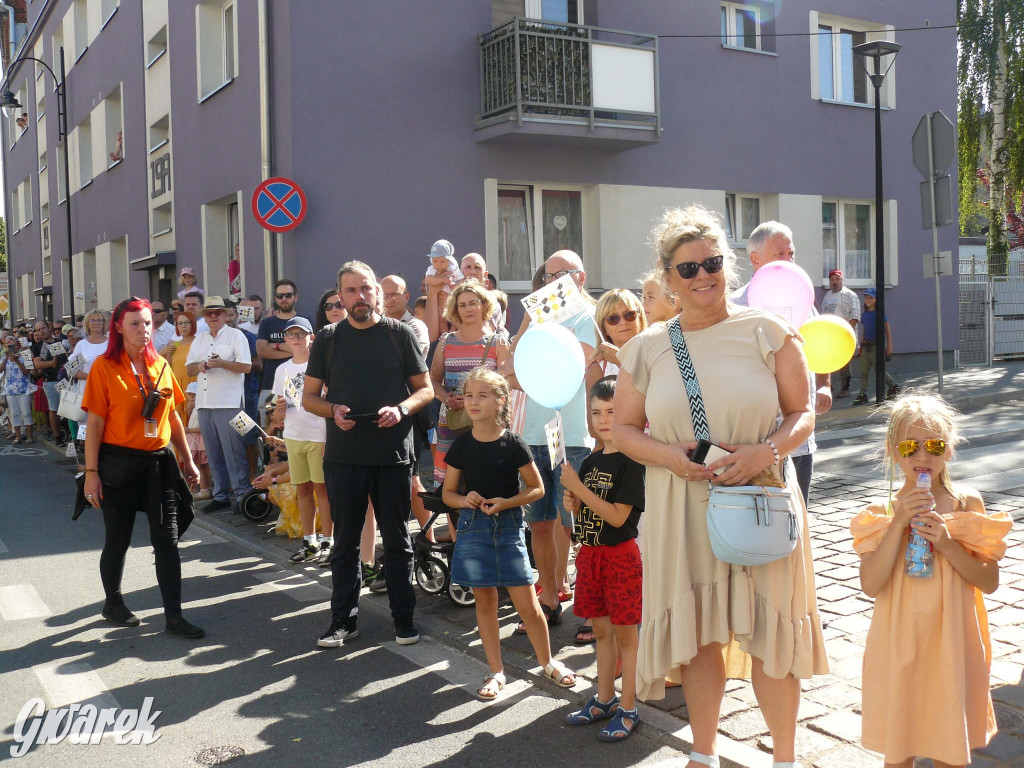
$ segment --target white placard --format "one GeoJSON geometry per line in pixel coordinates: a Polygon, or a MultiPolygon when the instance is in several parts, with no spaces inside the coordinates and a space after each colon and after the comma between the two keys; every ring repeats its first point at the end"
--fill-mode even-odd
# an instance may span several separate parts
{"type": "Polygon", "coordinates": [[[47,345],[51,355],[55,358],[67,353],[62,343],[58,342],[54,342],[47,345]]]}
{"type": "Polygon", "coordinates": [[[77,436],[77,440],[86,440],[86,423],[80,423],[78,427],[77,436]]]}
{"type": "Polygon", "coordinates": [[[19,354],[20,358],[23,364],[27,368],[33,368],[33,357],[31,349],[24,349],[19,354]]]}
{"type": "Polygon", "coordinates": [[[235,417],[230,420],[230,425],[243,437],[249,433],[252,429],[257,428],[257,424],[244,411],[240,411],[235,417]]]}
{"type": "Polygon", "coordinates": [[[239,305],[236,310],[237,312],[237,317],[239,322],[255,323],[255,307],[248,305],[239,305]]]}
{"type": "Polygon", "coordinates": [[[553,470],[566,460],[565,436],[560,412],[556,411],[556,417],[547,423],[544,427],[551,464],[551,469],[553,470]]]}
{"type": "Polygon", "coordinates": [[[71,379],[74,379],[76,373],[81,370],[82,358],[74,356],[65,364],[64,368],[71,379]]]}
{"type": "Polygon", "coordinates": [[[550,322],[560,323],[577,315],[584,311],[594,314],[594,307],[583,295],[573,279],[573,275],[568,274],[521,299],[521,302],[532,321],[539,323],[550,322]]]}
{"type": "Polygon", "coordinates": [[[298,372],[294,378],[290,377],[285,377],[284,388],[284,394],[286,398],[293,406],[297,408],[301,407],[302,393],[302,389],[304,381],[304,372],[298,372]]]}

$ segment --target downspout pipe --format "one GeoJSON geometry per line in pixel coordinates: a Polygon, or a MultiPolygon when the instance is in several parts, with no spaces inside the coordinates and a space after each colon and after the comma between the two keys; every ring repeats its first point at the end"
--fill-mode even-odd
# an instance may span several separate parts
{"type": "MultiPolygon", "coordinates": [[[[271,78],[273,60],[271,42],[271,33],[269,15],[269,0],[259,0],[259,56],[260,78],[260,135],[261,157],[261,180],[265,181],[273,176],[273,132],[271,116],[272,83],[271,78]]],[[[265,289],[268,300],[274,284],[283,272],[282,254],[278,252],[277,240],[271,232],[263,228],[264,262],[266,284],[265,289]]]]}
{"type": "Polygon", "coordinates": [[[9,43],[10,49],[9,54],[8,65],[14,61],[17,49],[15,12],[15,8],[9,0],[0,0],[0,6],[5,7],[8,13],[9,43]]]}

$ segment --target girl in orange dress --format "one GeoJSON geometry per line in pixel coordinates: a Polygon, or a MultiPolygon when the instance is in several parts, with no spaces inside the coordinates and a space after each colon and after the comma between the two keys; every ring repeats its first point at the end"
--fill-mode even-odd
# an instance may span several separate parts
{"type": "Polygon", "coordinates": [[[937,768],[970,764],[972,749],[985,746],[997,730],[989,688],[991,653],[987,616],[982,596],[996,590],[999,578],[997,562],[1006,550],[1004,538],[1013,525],[1007,513],[987,514],[979,491],[952,482],[947,467],[957,440],[956,412],[938,397],[909,395],[891,403],[885,452],[888,471],[901,470],[904,483],[887,504],[872,504],[850,522],[856,551],[861,557],[860,575],[863,592],[876,599],[863,660],[862,744],[868,749],[885,754],[885,766],[911,768],[916,756],[929,757],[937,768]],[[933,575],[925,578],[908,576],[904,567],[910,526],[933,545],[933,575]],[[917,488],[919,476],[927,472],[932,487],[917,488]]]}

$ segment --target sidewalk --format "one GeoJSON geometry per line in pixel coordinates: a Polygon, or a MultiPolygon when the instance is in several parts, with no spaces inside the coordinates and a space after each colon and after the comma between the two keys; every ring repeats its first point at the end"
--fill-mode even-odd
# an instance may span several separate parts
{"type": "MultiPolygon", "coordinates": [[[[817,574],[817,595],[832,673],[805,681],[799,717],[798,754],[804,766],[819,768],[880,767],[881,758],[860,748],[860,683],[862,655],[873,603],[859,590],[858,559],[852,548],[847,522],[868,500],[883,497],[887,489],[883,482],[849,482],[825,475],[815,479],[812,491],[811,531],[817,574]]],[[[1024,528],[1019,524],[1011,534],[1009,549],[1001,565],[1000,590],[986,598],[993,643],[992,686],[1000,732],[989,746],[977,753],[972,765],[984,768],[1024,765],[1024,657],[1019,650],[1024,644],[1024,528]]],[[[770,737],[748,681],[729,681],[723,703],[719,749],[723,766],[770,767],[770,737]]],[[[329,570],[307,566],[291,566],[285,561],[298,542],[274,535],[272,525],[258,525],[223,512],[197,516],[198,524],[329,586],[329,570]]],[[[418,591],[417,622],[423,633],[462,652],[482,657],[473,608],[456,606],[444,597],[429,597],[418,591]]],[[[686,751],[691,743],[685,703],[680,690],[669,688],[666,699],[640,707],[647,736],[686,751]]],[[[552,629],[552,650],[584,679],[575,691],[583,701],[589,694],[588,685],[596,685],[596,667],[593,646],[575,646],[574,635],[578,620],[571,615],[571,603],[565,603],[562,624],[552,629]]],[[[533,676],[535,685],[544,685],[535,672],[527,639],[513,634],[518,617],[506,600],[499,611],[504,655],[511,674],[533,676]]],[[[986,500],[989,509],[1009,511],[1019,522],[1024,521],[1024,499],[1006,494],[989,494],[986,500]]],[[[387,597],[363,592],[362,609],[388,614],[387,597]]]]}
{"type": "MultiPolygon", "coordinates": [[[[994,403],[1024,399],[1024,361],[1015,361],[987,367],[970,367],[944,372],[943,395],[945,399],[962,411],[994,403]]],[[[866,420],[875,409],[873,378],[869,385],[869,403],[861,406],[853,406],[852,402],[858,391],[858,383],[854,381],[849,396],[841,399],[835,398],[830,411],[817,417],[818,428],[828,427],[866,420]]],[[[918,389],[938,394],[937,372],[902,376],[894,376],[899,386],[908,389],[918,389]]],[[[839,391],[837,382],[833,387],[834,392],[839,391]]]]}

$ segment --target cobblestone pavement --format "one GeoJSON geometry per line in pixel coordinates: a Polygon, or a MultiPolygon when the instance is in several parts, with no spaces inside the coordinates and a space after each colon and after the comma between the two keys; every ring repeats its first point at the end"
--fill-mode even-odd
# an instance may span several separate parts
{"type": "MultiPolygon", "coordinates": [[[[805,681],[799,716],[798,755],[804,765],[819,768],[852,768],[882,765],[879,756],[860,748],[861,662],[873,602],[859,590],[858,557],[853,551],[848,525],[853,515],[870,501],[885,497],[888,489],[882,479],[865,481],[821,474],[813,481],[810,525],[816,568],[818,601],[832,673],[805,681]]],[[[988,747],[976,752],[972,767],[1024,766],[1024,653],[1024,530],[1024,487],[1018,493],[986,493],[986,505],[992,511],[1007,511],[1017,519],[1001,569],[1000,588],[986,599],[993,643],[991,682],[1000,731],[988,747]]],[[[723,703],[721,725],[723,765],[770,766],[771,738],[748,681],[730,680],[723,703]]],[[[446,598],[418,594],[417,614],[424,628],[452,644],[481,656],[473,608],[456,606],[446,598]]],[[[593,646],[576,646],[574,637],[578,620],[571,615],[571,603],[564,603],[564,622],[552,630],[552,645],[559,658],[590,680],[597,680],[593,646]]],[[[673,688],[662,701],[650,702],[642,715],[648,724],[664,731],[666,739],[676,738],[689,743],[685,701],[679,688],[673,688]]],[[[217,528],[230,528],[290,555],[298,543],[273,534],[272,527],[256,525],[224,512],[198,518],[201,523],[215,517],[217,528]]],[[[531,668],[529,641],[513,633],[518,617],[507,601],[500,610],[503,646],[514,667],[531,668]]],[[[363,603],[377,603],[386,610],[386,595],[363,595],[363,603]]],[[[327,571],[305,566],[304,573],[326,581],[327,571]]]]}

